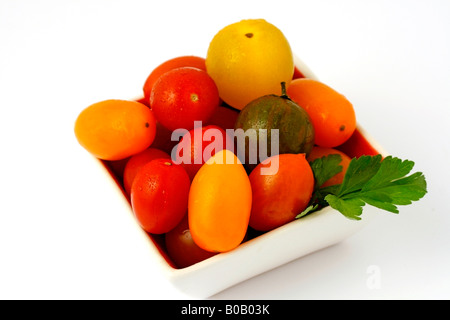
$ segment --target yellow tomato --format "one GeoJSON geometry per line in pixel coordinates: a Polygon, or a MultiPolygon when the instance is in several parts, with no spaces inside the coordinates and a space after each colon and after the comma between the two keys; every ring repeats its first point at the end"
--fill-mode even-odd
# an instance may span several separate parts
{"type": "Polygon", "coordinates": [[[281,31],[273,25],[262,19],[244,20],[227,26],[218,32],[212,40],[209,46],[206,59],[206,66],[208,74],[213,78],[219,90],[220,97],[228,104],[237,109],[241,110],[251,101],[266,94],[281,94],[281,82],[290,83],[294,70],[293,54],[290,45],[281,31]]]}

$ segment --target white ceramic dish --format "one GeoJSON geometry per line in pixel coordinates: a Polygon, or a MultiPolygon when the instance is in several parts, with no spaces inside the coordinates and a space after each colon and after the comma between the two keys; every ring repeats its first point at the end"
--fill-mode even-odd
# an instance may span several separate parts
{"type": "MultiPolygon", "coordinates": [[[[161,237],[150,236],[146,238],[151,244],[151,251],[145,253],[154,257],[155,264],[158,264],[163,274],[165,274],[173,285],[183,292],[197,298],[206,298],[238,283],[291,261],[316,251],[338,243],[354,234],[365,226],[376,209],[367,205],[364,209],[364,218],[359,221],[350,220],[330,207],[321,210],[250,240],[230,252],[219,254],[186,268],[176,269],[164,253],[161,237]]],[[[369,153],[380,153],[387,156],[385,151],[359,126],[356,135],[345,146],[350,156],[369,153]]],[[[318,79],[300,59],[296,58],[295,63],[297,68],[305,77],[318,79]]],[[[115,179],[111,176],[112,182],[115,179]]]]}

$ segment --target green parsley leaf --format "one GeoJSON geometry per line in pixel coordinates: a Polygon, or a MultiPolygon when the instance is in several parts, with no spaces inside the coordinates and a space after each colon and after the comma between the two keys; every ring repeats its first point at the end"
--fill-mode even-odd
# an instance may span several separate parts
{"type": "Polygon", "coordinates": [[[311,163],[311,167],[314,174],[315,181],[315,185],[316,189],[321,187],[325,182],[337,174],[341,172],[343,168],[340,164],[342,157],[338,154],[331,154],[317,159],[311,163]]]}
{"type": "Polygon", "coordinates": [[[375,156],[361,156],[361,157],[352,159],[349,165],[345,176],[338,193],[339,197],[359,190],[372,178],[379,169],[381,165],[381,155],[377,155],[375,156]]]}
{"type": "MultiPolygon", "coordinates": [[[[410,176],[405,177],[413,169],[414,162],[407,160],[402,161],[401,159],[395,158],[388,156],[381,162],[378,170],[360,189],[357,193],[352,193],[341,189],[340,196],[344,201],[350,199],[358,198],[366,203],[384,210],[396,213],[400,212],[395,205],[407,205],[422,198],[426,193],[426,183],[424,175],[420,172],[415,173],[410,176]]],[[[342,185],[344,185],[347,174],[342,185]]]]}
{"type": "Polygon", "coordinates": [[[308,214],[317,210],[318,208],[318,204],[312,204],[308,206],[308,207],[295,217],[295,219],[298,219],[302,217],[307,215],[308,214]]]}
{"type": "Polygon", "coordinates": [[[389,156],[383,159],[380,154],[375,156],[362,156],[351,160],[342,184],[323,188],[319,188],[324,182],[342,170],[336,157],[329,156],[318,159],[311,163],[316,181],[316,187],[309,207],[297,216],[299,218],[328,205],[340,212],[349,219],[360,220],[364,205],[368,204],[393,213],[399,213],[397,205],[407,205],[419,200],[427,193],[427,185],[423,173],[417,172],[407,176],[413,168],[414,162],[389,156]]]}
{"type": "Polygon", "coordinates": [[[331,207],[342,213],[342,214],[348,218],[356,220],[361,220],[360,216],[362,213],[362,208],[365,204],[364,201],[357,198],[348,199],[344,200],[334,195],[330,194],[325,197],[325,200],[329,203],[331,207]]]}
{"type": "Polygon", "coordinates": [[[298,219],[308,214],[318,210],[323,207],[329,205],[324,199],[326,195],[335,190],[336,186],[321,187],[325,182],[337,174],[341,172],[343,168],[340,164],[342,159],[341,155],[337,154],[331,154],[317,159],[310,163],[314,176],[315,184],[312,197],[309,206],[299,214],[295,217],[298,219]]]}

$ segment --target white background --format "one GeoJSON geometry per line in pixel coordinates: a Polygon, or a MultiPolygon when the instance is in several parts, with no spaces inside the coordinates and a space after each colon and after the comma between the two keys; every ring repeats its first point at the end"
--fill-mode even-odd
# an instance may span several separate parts
{"type": "Polygon", "coordinates": [[[425,198],[410,206],[402,207],[399,215],[383,213],[359,233],[339,244],[302,258],[251,279],[218,294],[212,298],[230,299],[450,299],[450,142],[450,2],[445,0],[411,1],[160,1],[36,1],[0,0],[0,299],[169,299],[190,298],[170,286],[145,255],[146,250],[134,221],[117,209],[123,206],[123,199],[116,197],[115,186],[103,178],[100,168],[76,142],[73,132],[73,124],[79,112],[92,103],[109,98],[129,99],[141,95],[141,88],[150,71],[160,63],[175,56],[190,54],[205,56],[209,42],[217,31],[228,24],[247,18],[263,18],[276,25],[284,32],[296,54],[306,62],[321,80],[347,96],[354,105],[359,123],[389,152],[398,157],[415,161],[415,171],[423,171],[427,179],[429,192],[425,198]],[[369,286],[373,268],[379,272],[380,282],[377,288],[369,286]]]}

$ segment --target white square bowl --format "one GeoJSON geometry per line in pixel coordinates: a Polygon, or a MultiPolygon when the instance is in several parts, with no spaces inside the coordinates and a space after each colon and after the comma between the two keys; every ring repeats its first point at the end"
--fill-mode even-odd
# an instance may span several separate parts
{"type": "MultiPolygon", "coordinates": [[[[329,207],[323,209],[245,242],[235,249],[229,252],[219,254],[188,267],[180,269],[176,268],[165,252],[163,236],[148,235],[144,241],[149,241],[151,250],[146,254],[151,255],[163,274],[167,277],[174,286],[184,293],[197,298],[206,298],[238,283],[311,253],[338,243],[354,234],[361,229],[368,223],[376,208],[365,206],[363,215],[363,219],[359,221],[350,220],[337,211],[329,207]]],[[[388,155],[358,124],[355,134],[340,149],[352,157],[364,154],[377,154],[388,155]]],[[[298,71],[307,78],[318,79],[303,62],[296,57],[295,64],[298,71]]],[[[116,183],[117,179],[111,174],[113,170],[107,170],[112,181],[116,183]]]]}

